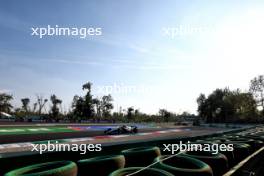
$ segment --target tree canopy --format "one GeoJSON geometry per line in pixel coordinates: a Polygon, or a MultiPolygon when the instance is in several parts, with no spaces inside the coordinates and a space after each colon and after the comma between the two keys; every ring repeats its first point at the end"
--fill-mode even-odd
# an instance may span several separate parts
{"type": "Polygon", "coordinates": [[[210,93],[207,98],[204,94],[199,94],[201,95],[197,98],[198,108],[198,112],[201,117],[209,123],[214,122],[222,122],[220,123],[227,122],[248,122],[256,120],[255,117],[257,117],[257,104],[253,96],[250,92],[241,92],[240,89],[232,91],[227,88],[223,89],[217,89],[210,93]]]}
{"type": "Polygon", "coordinates": [[[9,94],[4,93],[0,93],[0,112],[3,112],[10,113],[12,108],[14,107],[12,106],[10,101],[13,99],[13,96],[9,94]]]}

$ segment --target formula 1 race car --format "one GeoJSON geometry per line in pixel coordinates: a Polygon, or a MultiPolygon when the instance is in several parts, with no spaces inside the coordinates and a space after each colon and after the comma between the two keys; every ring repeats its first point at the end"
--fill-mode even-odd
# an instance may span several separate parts
{"type": "Polygon", "coordinates": [[[108,129],[104,131],[104,134],[112,135],[119,134],[134,134],[138,132],[138,128],[135,126],[130,126],[125,125],[121,126],[117,128],[113,129],[114,128],[108,128],[108,129]]]}

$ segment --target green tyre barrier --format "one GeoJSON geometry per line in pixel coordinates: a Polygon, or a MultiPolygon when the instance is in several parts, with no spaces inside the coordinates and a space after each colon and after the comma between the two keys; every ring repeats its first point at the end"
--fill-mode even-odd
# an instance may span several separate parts
{"type": "Polygon", "coordinates": [[[181,155],[196,158],[194,159],[198,159],[206,163],[211,167],[213,171],[213,175],[215,176],[219,176],[224,174],[228,169],[228,160],[226,156],[220,153],[214,154],[212,152],[206,151],[188,151],[181,153],[181,155]]]}
{"type": "Polygon", "coordinates": [[[131,174],[137,172],[139,173],[133,174],[133,176],[176,176],[178,175],[174,175],[166,171],[154,168],[148,168],[141,171],[140,170],[144,168],[142,167],[127,167],[129,168],[125,168],[117,170],[110,174],[109,176],[125,176],[129,174],[131,174]],[[139,171],[141,172],[138,172],[139,171]]]}
{"type": "Polygon", "coordinates": [[[189,157],[185,156],[175,155],[176,156],[172,156],[168,159],[166,159],[169,156],[159,156],[153,161],[158,163],[153,166],[153,167],[167,171],[175,175],[184,176],[212,176],[213,174],[213,172],[210,166],[207,164],[201,161],[194,158],[189,157]],[[163,159],[165,159],[165,160],[163,162],[163,159]]]}
{"type": "Polygon", "coordinates": [[[233,144],[234,161],[235,163],[236,164],[243,160],[244,159],[251,154],[250,153],[251,146],[247,144],[243,143],[239,143],[228,141],[229,142],[225,142],[225,144],[233,144]]]}
{"type": "Polygon", "coordinates": [[[254,138],[254,144],[253,148],[254,146],[254,151],[255,151],[259,149],[264,146],[264,142],[261,140],[255,140],[254,138]]]}
{"type": "MultiPolygon", "coordinates": [[[[235,164],[234,155],[233,151],[220,151],[220,153],[226,156],[228,161],[228,164],[229,168],[235,164]]],[[[218,144],[218,145],[222,143],[220,140],[212,140],[211,142],[210,138],[208,138],[204,140],[197,140],[194,142],[189,143],[192,144],[199,144],[197,145],[201,144],[203,145],[206,144],[213,145],[218,144]]]]}
{"type": "Polygon", "coordinates": [[[261,140],[255,140],[255,148],[258,149],[259,149],[264,146],[264,142],[261,140]]]}
{"type": "Polygon", "coordinates": [[[224,142],[227,141],[227,138],[221,137],[215,137],[211,139],[214,141],[224,142]]]}
{"type": "Polygon", "coordinates": [[[256,132],[255,134],[258,136],[260,136],[264,137],[264,132],[256,132]]]}
{"type": "Polygon", "coordinates": [[[160,149],[157,147],[139,147],[137,148],[133,148],[121,151],[121,155],[122,153],[125,157],[126,162],[125,167],[141,167],[146,166],[152,163],[155,158],[162,155],[161,154],[160,149]]]}
{"type": "Polygon", "coordinates": [[[162,155],[170,155],[174,155],[180,152],[181,151],[174,151],[174,153],[172,154],[172,151],[167,150],[165,147],[164,148],[160,148],[161,154],[162,155]]]}
{"type": "MultiPolygon", "coordinates": [[[[226,150],[227,151],[220,151],[218,152],[226,156],[228,161],[228,167],[230,168],[234,166],[236,164],[235,159],[234,151],[230,151],[226,150]]],[[[216,144],[221,145],[223,142],[219,140],[215,140],[217,141],[211,141],[210,140],[211,144],[216,144]]]]}
{"type": "Polygon", "coordinates": [[[81,160],[80,159],[77,163],[78,167],[78,176],[105,176],[118,169],[124,168],[125,163],[125,159],[123,155],[110,155],[106,156],[101,156],[87,159],[81,160]]]}
{"type": "Polygon", "coordinates": [[[249,135],[243,136],[250,139],[259,140],[263,142],[264,142],[264,137],[263,136],[259,136],[255,134],[253,135],[249,135]]]}
{"type": "Polygon", "coordinates": [[[250,145],[253,146],[254,146],[255,141],[253,139],[241,138],[230,138],[227,140],[232,141],[237,142],[235,141],[245,143],[250,145]]]}
{"type": "Polygon", "coordinates": [[[253,150],[255,151],[262,147],[263,145],[264,147],[264,141],[259,138],[258,140],[258,138],[254,138],[249,136],[243,136],[243,138],[232,140],[234,139],[230,139],[230,141],[243,142],[248,144],[251,145],[253,150]]]}
{"type": "Polygon", "coordinates": [[[220,151],[220,153],[226,156],[228,160],[228,167],[230,168],[234,166],[236,164],[234,151],[220,151]]]}
{"type": "Polygon", "coordinates": [[[239,138],[241,139],[229,139],[229,141],[227,142],[232,143],[247,144],[251,147],[249,147],[249,152],[252,153],[255,151],[255,141],[251,139],[245,139],[239,138]]]}
{"type": "Polygon", "coordinates": [[[50,162],[32,165],[17,169],[16,169],[5,174],[4,176],[77,176],[77,166],[74,162],[70,161],[56,161],[54,162],[50,162]]]}

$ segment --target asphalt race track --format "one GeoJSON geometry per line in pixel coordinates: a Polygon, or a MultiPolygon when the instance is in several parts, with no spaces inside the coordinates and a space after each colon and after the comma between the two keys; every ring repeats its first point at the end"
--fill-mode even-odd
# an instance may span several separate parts
{"type": "MultiPolygon", "coordinates": [[[[105,135],[104,133],[104,129],[83,130],[71,130],[66,129],[64,130],[52,129],[52,131],[44,131],[46,130],[39,131],[33,129],[37,129],[48,129],[51,127],[44,126],[39,127],[33,126],[25,126],[21,127],[17,126],[15,127],[11,127],[1,126],[0,129],[0,144],[16,143],[23,142],[43,141],[48,140],[55,140],[62,139],[75,138],[88,137],[101,136],[105,135]],[[32,129],[34,130],[29,132],[23,129],[32,129]],[[11,132],[2,132],[4,131],[11,130],[15,130],[11,132]],[[17,129],[22,129],[25,131],[19,130],[17,129]]],[[[162,130],[166,130],[166,128],[139,128],[139,133],[149,132],[162,130]]],[[[67,128],[69,127],[64,127],[67,128]]]]}
{"type": "MultiPolygon", "coordinates": [[[[112,142],[118,140],[113,136],[115,139],[108,139],[113,135],[108,135],[104,134],[104,131],[109,128],[117,128],[122,124],[0,124],[0,144],[11,144],[31,142],[45,141],[52,140],[57,140],[74,139],[83,138],[106,139],[106,142],[112,142]]],[[[164,138],[168,136],[178,137],[189,136],[194,136],[214,133],[227,130],[222,128],[199,127],[187,126],[167,126],[143,125],[135,124],[138,128],[138,132],[136,135],[132,134],[127,136],[128,137],[123,138],[124,141],[129,140],[144,139],[149,138],[164,138]]]]}

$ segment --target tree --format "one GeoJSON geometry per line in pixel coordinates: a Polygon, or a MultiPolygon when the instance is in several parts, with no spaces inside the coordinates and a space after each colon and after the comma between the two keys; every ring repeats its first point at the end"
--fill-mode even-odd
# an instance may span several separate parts
{"type": "Polygon", "coordinates": [[[206,98],[204,94],[200,94],[198,98],[197,97],[198,109],[199,116],[206,120],[208,123],[213,122],[224,122],[226,118],[232,114],[232,112],[230,112],[230,109],[229,104],[224,101],[230,92],[231,91],[227,88],[223,89],[217,89],[214,91],[206,98]]]}
{"type": "Polygon", "coordinates": [[[35,114],[37,107],[37,105],[39,104],[35,103],[33,105],[33,111],[35,114]]]}
{"type": "Polygon", "coordinates": [[[140,114],[140,113],[139,109],[135,109],[135,116],[139,116],[140,114]]]}
{"type": "Polygon", "coordinates": [[[197,101],[198,107],[198,112],[201,118],[205,119],[207,116],[207,112],[208,112],[206,108],[207,108],[206,103],[206,96],[204,94],[200,94],[196,101],[197,101]]]}
{"type": "Polygon", "coordinates": [[[128,121],[132,120],[134,108],[133,107],[129,107],[128,109],[127,107],[127,117],[128,121]]]}
{"type": "Polygon", "coordinates": [[[113,99],[111,95],[109,94],[110,95],[106,95],[102,97],[101,106],[102,112],[104,117],[110,116],[110,113],[111,111],[114,107],[112,103],[113,99]]]}
{"type": "Polygon", "coordinates": [[[59,115],[59,109],[58,105],[62,103],[62,100],[58,99],[56,95],[54,94],[52,95],[51,95],[50,99],[52,104],[51,111],[51,117],[57,121],[60,119],[58,119],[59,115]]]}
{"type": "Polygon", "coordinates": [[[257,104],[252,94],[247,92],[243,93],[238,90],[236,91],[234,91],[226,98],[226,102],[228,102],[234,106],[232,107],[234,112],[233,111],[234,117],[237,119],[230,119],[231,121],[250,122],[254,122],[258,121],[257,116],[257,104]]]}
{"type": "Polygon", "coordinates": [[[37,95],[37,99],[38,109],[38,115],[40,116],[42,112],[42,110],[47,102],[48,102],[48,99],[44,99],[42,95],[37,95]]]}
{"type": "Polygon", "coordinates": [[[165,109],[161,109],[159,110],[159,114],[163,119],[164,117],[164,120],[165,122],[169,122],[169,118],[171,115],[171,113],[165,109]]]}
{"type": "Polygon", "coordinates": [[[93,98],[93,103],[96,107],[96,116],[100,118],[102,116],[101,111],[101,102],[99,98],[95,98],[94,100],[93,98]]]}
{"type": "Polygon", "coordinates": [[[94,113],[94,108],[93,99],[91,93],[91,89],[92,83],[89,82],[87,83],[82,86],[83,90],[87,90],[87,92],[84,99],[83,106],[83,116],[87,118],[89,118],[93,117],[94,113]]]}
{"type": "Polygon", "coordinates": [[[24,99],[21,99],[22,104],[22,108],[27,114],[29,111],[29,107],[30,99],[28,98],[23,98],[24,99]]]}
{"type": "Polygon", "coordinates": [[[135,122],[141,122],[145,119],[142,119],[143,115],[140,111],[140,109],[135,109],[134,112],[134,116],[135,122]]]}
{"type": "Polygon", "coordinates": [[[253,94],[257,101],[258,106],[261,106],[262,108],[263,116],[264,114],[264,77],[263,75],[259,75],[258,77],[253,78],[250,82],[250,89],[249,89],[252,94],[253,94]]]}
{"type": "Polygon", "coordinates": [[[4,112],[9,113],[11,112],[11,108],[13,108],[13,107],[10,102],[13,98],[13,96],[5,93],[0,93],[0,112],[4,112]]]}
{"type": "Polygon", "coordinates": [[[83,98],[77,95],[75,95],[73,99],[72,105],[73,113],[75,119],[78,118],[80,118],[84,116],[83,114],[83,110],[84,102],[83,98]]]}
{"type": "Polygon", "coordinates": [[[86,83],[82,86],[83,91],[84,90],[88,90],[89,95],[91,92],[92,83],[90,82],[88,82],[86,83]]]}
{"type": "Polygon", "coordinates": [[[75,117],[76,118],[86,119],[90,118],[94,116],[94,102],[92,97],[91,92],[92,83],[88,82],[83,85],[82,88],[84,91],[87,90],[87,92],[85,96],[84,97],[76,95],[74,96],[72,106],[73,110],[73,114],[75,117]]]}
{"type": "Polygon", "coordinates": [[[256,117],[256,103],[251,93],[247,92],[242,92],[238,89],[234,91],[231,91],[227,88],[223,89],[217,89],[214,91],[206,98],[204,94],[200,94],[200,95],[197,99],[199,116],[203,118],[209,123],[214,122],[218,122],[222,123],[227,122],[238,121],[243,122],[248,120],[253,121],[252,117],[256,117]]]}

